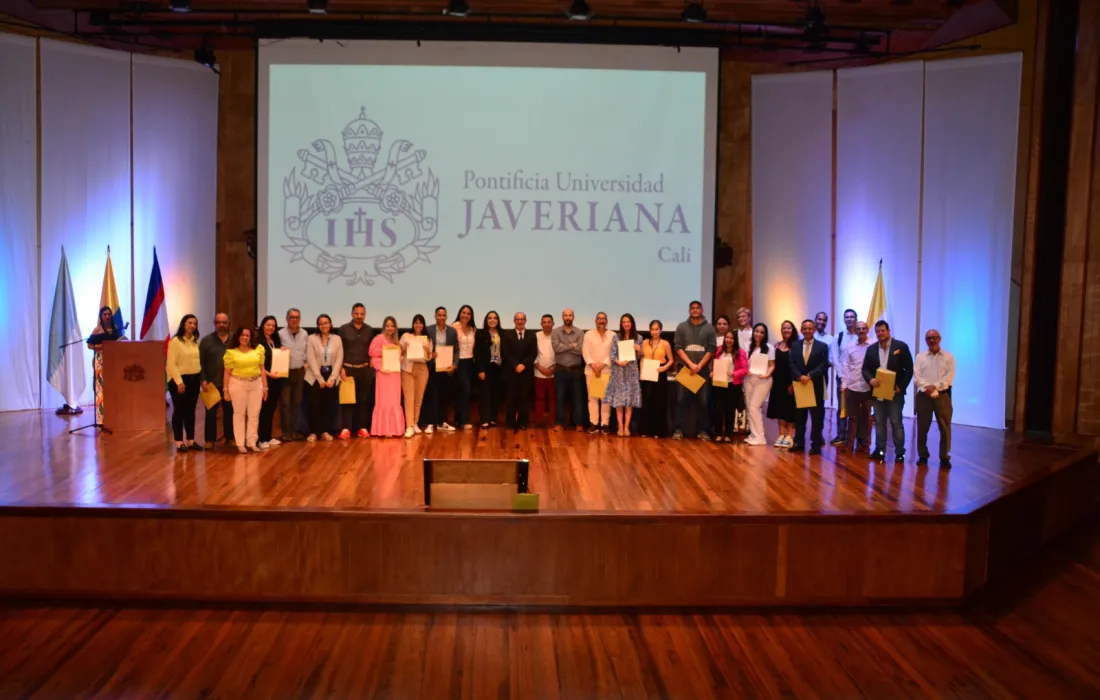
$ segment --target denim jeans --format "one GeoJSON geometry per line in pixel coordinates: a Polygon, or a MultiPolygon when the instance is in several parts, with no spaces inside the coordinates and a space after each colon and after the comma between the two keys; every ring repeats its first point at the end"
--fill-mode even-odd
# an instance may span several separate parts
{"type": "Polygon", "coordinates": [[[555,389],[555,395],[556,425],[564,427],[566,423],[566,405],[567,397],[571,404],[571,417],[573,425],[584,427],[587,420],[585,410],[585,378],[583,372],[574,372],[569,370],[559,369],[554,373],[555,389]]]}
{"type": "Polygon", "coordinates": [[[694,423],[694,434],[709,433],[710,425],[710,416],[707,409],[710,404],[710,377],[706,376],[707,382],[694,394],[682,385],[678,384],[678,395],[675,428],[683,433],[691,434],[690,427],[694,423]]]}
{"type": "Polygon", "coordinates": [[[903,455],[905,451],[905,439],[904,426],[902,420],[902,414],[904,402],[904,394],[896,394],[892,401],[885,401],[877,399],[873,400],[875,428],[876,450],[881,452],[885,451],[887,434],[887,422],[891,424],[895,454],[903,455]]]}

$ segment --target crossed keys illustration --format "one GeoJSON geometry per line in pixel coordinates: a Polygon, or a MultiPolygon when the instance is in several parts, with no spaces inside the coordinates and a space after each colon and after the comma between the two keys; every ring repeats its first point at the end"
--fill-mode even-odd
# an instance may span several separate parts
{"type": "Polygon", "coordinates": [[[397,140],[391,146],[385,168],[371,172],[365,177],[359,179],[351,172],[340,167],[334,147],[328,140],[320,139],[313,142],[313,149],[324,154],[324,159],[305,149],[300,149],[297,154],[302,162],[302,175],[320,185],[325,185],[327,176],[329,182],[338,186],[341,196],[346,198],[354,192],[362,190],[375,197],[380,193],[381,189],[392,182],[395,177],[403,185],[423,175],[419,165],[426,156],[426,151],[419,149],[407,156],[400,156],[412,147],[411,141],[397,140]]]}

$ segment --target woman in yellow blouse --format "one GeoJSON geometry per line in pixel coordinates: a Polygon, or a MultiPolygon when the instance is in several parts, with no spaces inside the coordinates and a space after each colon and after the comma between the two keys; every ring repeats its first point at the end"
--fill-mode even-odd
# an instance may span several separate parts
{"type": "Polygon", "coordinates": [[[193,314],[187,314],[181,319],[177,332],[168,345],[166,370],[172,384],[171,395],[173,404],[172,421],[173,434],[177,447],[177,452],[184,453],[190,450],[202,451],[203,448],[195,443],[195,417],[201,382],[198,342],[197,319],[193,314]]]}
{"type": "Polygon", "coordinates": [[[669,342],[661,338],[663,326],[659,320],[652,320],[649,327],[650,336],[644,341],[642,348],[644,359],[657,360],[660,364],[658,371],[658,381],[641,381],[642,399],[642,414],[641,427],[643,437],[663,437],[667,435],[668,393],[668,382],[667,373],[674,365],[674,357],[669,342]]]}
{"type": "Polygon", "coordinates": [[[263,400],[268,395],[267,379],[263,373],[265,352],[263,347],[252,347],[253,333],[248,327],[237,330],[230,348],[224,355],[223,399],[232,402],[235,440],[240,453],[261,451],[257,446],[259,416],[263,400]]]}

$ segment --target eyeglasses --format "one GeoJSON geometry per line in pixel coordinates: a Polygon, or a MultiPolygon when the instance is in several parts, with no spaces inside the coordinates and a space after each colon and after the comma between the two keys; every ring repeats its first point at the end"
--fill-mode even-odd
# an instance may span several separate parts
{"type": "Polygon", "coordinates": [[[929,335],[925,337],[926,341],[936,340],[940,340],[940,336],[936,335],[929,335]]]}

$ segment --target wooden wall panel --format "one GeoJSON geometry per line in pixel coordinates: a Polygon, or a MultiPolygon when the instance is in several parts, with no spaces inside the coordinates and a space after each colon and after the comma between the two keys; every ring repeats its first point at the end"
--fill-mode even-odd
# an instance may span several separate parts
{"type": "MultiPolygon", "coordinates": [[[[758,66],[731,60],[723,60],[721,66],[721,84],[718,139],[719,143],[716,238],[731,249],[732,256],[731,265],[716,268],[715,276],[715,306],[711,318],[724,313],[736,322],[735,311],[742,306],[752,307],[752,209],[751,186],[751,79],[758,66]]],[[[722,262],[723,253],[715,247],[716,260],[722,262]]]]}

